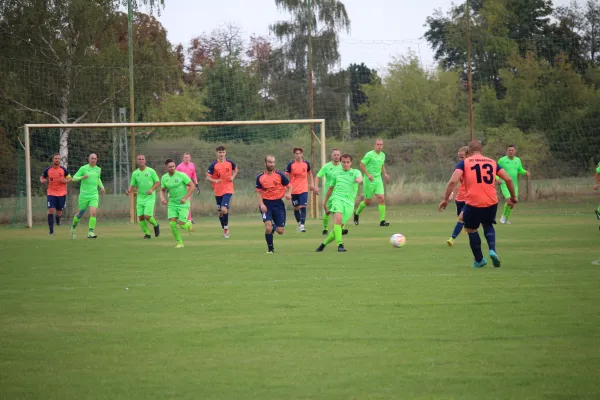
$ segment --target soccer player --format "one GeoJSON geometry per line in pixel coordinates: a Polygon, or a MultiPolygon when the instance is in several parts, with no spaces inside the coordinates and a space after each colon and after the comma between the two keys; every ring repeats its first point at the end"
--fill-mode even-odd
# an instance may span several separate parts
{"type": "MultiPolygon", "coordinates": [[[[516,197],[518,198],[519,191],[518,188],[518,176],[523,175],[530,176],[530,173],[523,168],[521,161],[516,155],[516,147],[512,144],[507,147],[506,155],[498,160],[498,166],[505,170],[511,178],[513,182],[516,197]]],[[[500,221],[503,224],[512,224],[509,220],[515,204],[511,205],[510,206],[508,201],[504,204],[503,214],[500,221]]],[[[509,199],[510,195],[507,186],[503,180],[499,179],[498,180],[501,184],[501,191],[505,199],[509,199]]]]}
{"type": "MultiPolygon", "coordinates": [[[[462,230],[464,226],[463,217],[462,211],[465,205],[465,201],[466,191],[463,178],[461,178],[458,187],[454,189],[453,193],[450,198],[451,201],[454,196],[455,201],[458,220],[455,226],[450,239],[447,240],[447,245],[451,247],[453,246],[455,240],[458,236],[462,230]]],[[[464,146],[459,149],[458,154],[459,161],[463,160],[467,157],[468,151],[468,147],[464,146]]]]}
{"type": "Polygon", "coordinates": [[[77,172],[72,179],[73,182],[81,181],[80,192],[78,199],[78,213],[74,216],[71,228],[71,235],[74,240],[76,236],[76,229],[87,208],[90,210],[90,215],[88,227],[88,233],[87,238],[92,239],[98,238],[95,232],[97,207],[99,206],[99,193],[103,195],[105,191],[101,178],[101,168],[97,166],[97,154],[90,154],[87,165],[82,166],[77,172]]]}
{"type": "Polygon", "coordinates": [[[323,205],[325,210],[334,214],[334,229],[320,246],[316,250],[317,253],[323,251],[328,244],[336,240],[338,245],[338,252],[346,252],[342,239],[342,227],[352,216],[354,208],[355,200],[358,190],[358,185],[364,181],[359,170],[352,168],[352,158],[348,153],[341,156],[342,171],[331,178],[330,185],[326,194],[323,205]]]}
{"type": "MultiPolygon", "coordinates": [[[[332,150],[331,157],[332,161],[329,162],[322,166],[318,172],[316,178],[315,188],[315,193],[319,194],[320,180],[322,178],[324,178],[328,188],[333,177],[342,171],[342,166],[340,162],[341,154],[339,149],[336,148],[332,150]]],[[[326,212],[323,218],[323,230],[322,234],[327,236],[330,217],[330,212],[326,212]]],[[[347,233],[347,229],[342,229],[347,233]]]]}
{"type": "Polygon", "coordinates": [[[40,182],[44,184],[48,183],[47,194],[48,222],[49,234],[53,235],[54,231],[54,222],[56,218],[56,225],[60,225],[60,219],[66,203],[67,191],[67,185],[72,179],[68,170],[60,165],[61,159],[60,154],[54,154],[52,160],[52,166],[45,169],[40,177],[40,182]]]}
{"type": "MultiPolygon", "coordinates": [[[[193,162],[191,162],[191,156],[189,152],[185,152],[183,158],[183,160],[176,168],[177,171],[185,173],[192,181],[196,188],[197,194],[200,194],[200,188],[197,179],[196,168],[193,162]]],[[[195,223],[192,217],[191,208],[191,203],[190,205],[188,219],[193,225],[195,223]]]]}
{"type": "Polygon", "coordinates": [[[484,234],[489,248],[488,254],[496,268],[501,266],[500,258],[496,252],[496,239],[494,225],[498,202],[495,186],[495,176],[499,176],[505,181],[510,194],[509,203],[516,205],[517,201],[511,177],[492,159],[482,155],[482,144],[475,140],[469,143],[468,157],[457,164],[454,172],[448,183],[444,196],[439,205],[440,213],[447,207],[449,198],[456,185],[462,177],[466,190],[465,205],[463,211],[464,225],[467,229],[471,249],[475,259],[473,268],[480,268],[486,266],[487,262],[483,255],[481,248],[481,240],[478,230],[479,226],[483,225],[484,234]]]}
{"type": "Polygon", "coordinates": [[[161,189],[160,196],[162,205],[168,205],[168,217],[171,230],[177,242],[176,248],[184,248],[179,228],[193,232],[192,223],[188,218],[190,205],[189,199],[192,195],[194,188],[191,178],[181,171],[176,171],[175,162],[171,159],[167,159],[165,163],[168,172],[161,177],[161,189]],[[167,201],[164,195],[168,189],[169,200],[167,201]]]}
{"type": "Polygon", "coordinates": [[[234,181],[238,173],[238,168],[232,160],[226,158],[226,150],[224,146],[218,146],[216,149],[216,160],[209,165],[206,175],[206,180],[212,183],[213,190],[215,195],[219,219],[223,230],[223,238],[228,239],[230,235],[228,226],[230,203],[234,190],[234,181]]]}
{"type": "Polygon", "coordinates": [[[155,198],[156,200],[155,191],[160,185],[160,181],[157,174],[154,169],[146,165],[145,156],[140,154],[136,158],[138,169],[133,172],[128,190],[126,192],[126,196],[137,190],[136,208],[140,226],[144,234],[144,239],[151,239],[148,223],[152,225],[154,229],[154,234],[157,238],[160,233],[160,227],[154,216],[155,198]]]}
{"type": "Polygon", "coordinates": [[[306,232],[305,226],[306,212],[306,208],[308,200],[308,194],[309,188],[308,181],[308,177],[310,177],[310,190],[314,190],[314,178],[309,162],[303,159],[304,151],[302,148],[293,148],[294,160],[290,161],[287,166],[285,171],[289,178],[293,189],[292,194],[292,204],[294,208],[294,215],[298,225],[297,230],[299,232],[306,232]]]}
{"type": "MultiPolygon", "coordinates": [[[[598,190],[600,181],[600,163],[599,161],[596,171],[594,181],[594,190],[598,190]]],[[[596,216],[600,221],[600,204],[597,209],[595,211],[596,216]]]]}
{"type": "Polygon", "coordinates": [[[290,201],[292,188],[288,179],[285,174],[275,169],[275,157],[268,154],[265,158],[265,171],[257,176],[256,181],[256,189],[259,208],[265,228],[265,237],[268,248],[267,254],[274,254],[273,235],[273,229],[280,235],[284,234],[284,230],[286,221],[286,212],[282,197],[290,201]]]}
{"type": "Polygon", "coordinates": [[[364,199],[358,206],[354,215],[354,224],[359,225],[359,216],[365,207],[371,204],[372,198],[375,195],[378,201],[378,207],[380,218],[380,227],[386,227],[390,225],[385,219],[386,211],[384,189],[382,174],[386,181],[389,181],[389,176],[386,171],[385,166],[385,153],[382,151],[383,147],[383,139],[377,139],[375,143],[374,150],[367,152],[361,161],[360,168],[363,173],[363,183],[364,199]]]}

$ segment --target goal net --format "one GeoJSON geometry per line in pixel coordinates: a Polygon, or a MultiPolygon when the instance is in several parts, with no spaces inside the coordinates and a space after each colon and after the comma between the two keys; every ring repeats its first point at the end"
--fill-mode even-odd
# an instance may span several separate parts
{"type": "MultiPolygon", "coordinates": [[[[98,164],[102,169],[102,180],[107,193],[100,198],[99,215],[102,219],[129,220],[133,221],[135,209],[133,202],[125,193],[128,187],[131,174],[136,168],[134,154],[144,154],[148,165],[156,170],[160,177],[165,172],[164,161],[169,157],[181,163],[184,153],[189,153],[196,168],[201,194],[192,199],[192,214],[207,215],[217,212],[211,185],[205,181],[206,170],[215,157],[216,146],[225,146],[228,157],[238,165],[239,171],[235,184],[235,193],[232,211],[238,213],[256,212],[255,178],[264,168],[264,158],[268,153],[276,157],[276,169],[284,170],[288,162],[293,159],[293,148],[300,147],[304,149],[305,160],[318,165],[323,165],[326,151],[325,121],[321,119],[307,120],[284,120],[152,123],[29,124],[24,127],[23,154],[18,174],[17,197],[13,198],[12,213],[8,217],[13,226],[30,226],[46,221],[46,189],[39,179],[44,169],[51,165],[52,154],[61,154],[61,163],[72,175],[82,166],[88,163],[88,154],[95,153],[98,157],[98,164]],[[135,141],[132,141],[131,128],[135,131],[135,141]]],[[[68,187],[67,206],[64,213],[66,218],[72,217],[76,209],[79,183],[71,183],[68,187]]],[[[313,218],[319,217],[320,210],[311,191],[307,215],[313,218]]],[[[166,218],[166,208],[156,207],[156,218],[166,218]]]]}

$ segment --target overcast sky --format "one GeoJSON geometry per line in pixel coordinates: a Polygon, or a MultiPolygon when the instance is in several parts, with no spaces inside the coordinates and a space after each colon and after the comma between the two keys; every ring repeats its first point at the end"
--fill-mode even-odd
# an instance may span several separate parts
{"type": "MultiPolygon", "coordinates": [[[[351,33],[342,33],[340,42],[341,64],[344,68],[351,63],[363,63],[372,68],[382,69],[393,56],[406,54],[410,48],[419,55],[424,66],[431,66],[433,62],[433,52],[422,38],[425,31],[425,20],[439,7],[445,12],[451,7],[453,0],[343,0],[351,21],[351,33]]],[[[280,20],[285,20],[290,17],[276,8],[274,0],[165,0],[165,7],[158,18],[167,31],[168,39],[175,45],[182,42],[186,47],[191,38],[229,23],[241,28],[245,40],[253,35],[269,36],[269,25],[280,20]]],[[[571,0],[554,0],[554,5],[567,5],[571,0]]],[[[579,0],[580,5],[585,0],[579,0]]]]}

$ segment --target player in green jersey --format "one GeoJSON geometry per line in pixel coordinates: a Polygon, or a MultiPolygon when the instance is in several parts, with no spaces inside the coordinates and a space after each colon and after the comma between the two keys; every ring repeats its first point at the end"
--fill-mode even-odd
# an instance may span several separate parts
{"type": "Polygon", "coordinates": [[[155,191],[160,185],[160,181],[157,174],[154,169],[150,168],[146,164],[145,156],[140,154],[136,158],[138,168],[132,175],[130,185],[125,195],[137,192],[136,208],[140,226],[144,234],[144,239],[151,239],[148,223],[150,223],[154,228],[155,237],[158,237],[160,233],[160,227],[153,215],[155,204],[155,191]]]}
{"type": "Polygon", "coordinates": [[[379,206],[378,206],[380,218],[380,226],[385,227],[390,225],[385,219],[386,211],[384,189],[382,177],[389,182],[389,176],[386,171],[385,166],[385,153],[382,151],[383,147],[383,139],[377,139],[375,143],[374,150],[367,152],[361,161],[360,168],[363,173],[363,183],[364,199],[358,206],[354,215],[354,224],[359,225],[359,216],[365,207],[371,204],[372,198],[375,194],[377,198],[379,206]]]}
{"type": "MultiPolygon", "coordinates": [[[[340,172],[342,171],[342,166],[340,162],[341,154],[340,149],[334,148],[331,154],[332,161],[325,164],[319,171],[317,175],[315,187],[315,192],[318,196],[319,190],[320,179],[325,179],[325,185],[329,188],[331,179],[340,172]]],[[[323,230],[322,234],[327,236],[330,217],[330,212],[326,212],[323,217],[323,230]]],[[[342,230],[342,234],[345,235],[349,232],[344,225],[342,230]]]]}
{"type": "Polygon", "coordinates": [[[342,171],[332,177],[324,201],[323,205],[326,212],[332,212],[334,215],[334,229],[320,246],[315,250],[319,252],[323,251],[328,244],[336,240],[338,245],[338,252],[346,252],[342,239],[342,227],[352,216],[354,208],[355,200],[358,190],[358,185],[364,181],[359,170],[352,168],[352,156],[345,154],[341,156],[342,171]]]}
{"type": "MultiPolygon", "coordinates": [[[[594,181],[595,181],[594,186],[594,190],[598,190],[600,181],[600,161],[597,166],[594,181]]],[[[600,204],[597,209],[595,211],[596,216],[600,221],[600,204]]]]}
{"type": "Polygon", "coordinates": [[[98,159],[96,154],[90,154],[88,160],[88,164],[81,167],[74,176],[72,182],[81,182],[80,189],[80,193],[78,199],[78,212],[74,217],[71,227],[71,235],[74,240],[76,236],[76,228],[88,207],[90,211],[89,225],[87,237],[91,239],[97,238],[95,231],[97,209],[99,205],[99,193],[104,194],[105,190],[101,178],[101,168],[96,165],[98,159]]]}
{"type": "MultiPolygon", "coordinates": [[[[498,160],[498,166],[505,170],[512,179],[515,189],[515,193],[518,199],[518,176],[523,175],[530,176],[530,173],[523,168],[521,161],[516,155],[516,147],[512,144],[507,147],[506,155],[498,160]]],[[[509,205],[508,200],[504,206],[503,214],[500,221],[503,224],[510,224],[509,219],[514,208],[514,205],[509,205]]],[[[497,181],[500,182],[502,194],[507,201],[510,197],[510,194],[506,184],[502,179],[496,177],[497,181]]]]}
{"type": "Polygon", "coordinates": [[[168,217],[171,230],[177,242],[176,248],[184,248],[179,228],[193,232],[192,223],[188,219],[190,204],[189,200],[194,189],[194,185],[189,177],[184,173],[176,170],[175,162],[171,159],[167,159],[165,163],[168,172],[162,176],[161,181],[161,193],[160,191],[161,204],[168,205],[168,217]],[[167,190],[168,192],[168,202],[165,196],[167,190]]]}

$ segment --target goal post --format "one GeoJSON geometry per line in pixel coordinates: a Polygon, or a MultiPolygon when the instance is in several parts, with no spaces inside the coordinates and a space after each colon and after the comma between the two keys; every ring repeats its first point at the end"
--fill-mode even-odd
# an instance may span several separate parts
{"type": "MultiPolygon", "coordinates": [[[[262,120],[240,121],[208,121],[186,122],[167,122],[105,123],[48,124],[24,124],[24,137],[26,190],[27,202],[26,200],[27,227],[33,227],[33,206],[31,140],[31,130],[36,129],[56,129],[103,128],[166,128],[189,127],[215,127],[238,126],[283,125],[316,125],[320,126],[318,138],[311,128],[310,132],[311,138],[314,136],[320,144],[320,161],[322,166],[327,162],[326,149],[325,119],[293,119],[291,120],[262,120]]],[[[320,209],[317,195],[312,190],[309,194],[310,201],[309,206],[310,218],[319,218],[320,209]]],[[[135,223],[135,205],[131,201],[129,209],[130,221],[135,223]]],[[[132,147],[132,160],[135,160],[136,155],[132,147]]],[[[325,182],[323,182],[323,191],[325,188],[325,182]]]]}

